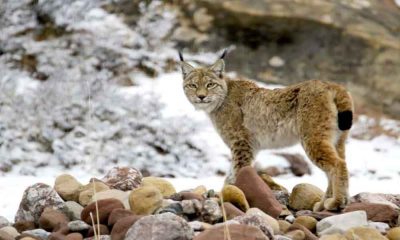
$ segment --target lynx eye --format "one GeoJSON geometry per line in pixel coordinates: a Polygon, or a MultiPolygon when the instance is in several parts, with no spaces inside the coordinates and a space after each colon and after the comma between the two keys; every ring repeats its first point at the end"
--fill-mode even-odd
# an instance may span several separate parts
{"type": "Polygon", "coordinates": [[[206,86],[206,88],[210,89],[216,87],[216,84],[211,82],[210,84],[209,82],[206,86]]]}
{"type": "Polygon", "coordinates": [[[197,88],[197,85],[195,84],[187,84],[186,86],[189,88],[193,89],[197,88]]]}

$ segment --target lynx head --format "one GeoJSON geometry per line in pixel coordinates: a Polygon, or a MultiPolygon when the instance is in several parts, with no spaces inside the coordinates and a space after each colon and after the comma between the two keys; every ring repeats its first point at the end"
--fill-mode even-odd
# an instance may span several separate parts
{"type": "Polygon", "coordinates": [[[222,55],[213,65],[206,67],[195,68],[188,63],[184,61],[182,54],[179,52],[181,62],[181,66],[183,77],[183,86],[185,94],[189,101],[193,104],[196,109],[203,110],[209,113],[218,108],[222,103],[224,99],[227,94],[227,86],[226,82],[223,77],[225,64],[223,59],[226,53],[226,49],[222,55]]]}

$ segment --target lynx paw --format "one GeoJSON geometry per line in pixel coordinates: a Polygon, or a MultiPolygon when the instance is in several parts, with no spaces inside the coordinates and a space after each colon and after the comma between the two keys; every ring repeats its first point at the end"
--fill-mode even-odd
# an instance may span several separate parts
{"type": "Polygon", "coordinates": [[[345,199],[341,199],[329,198],[325,200],[323,205],[326,210],[338,210],[343,209],[346,205],[346,201],[345,199]]]}

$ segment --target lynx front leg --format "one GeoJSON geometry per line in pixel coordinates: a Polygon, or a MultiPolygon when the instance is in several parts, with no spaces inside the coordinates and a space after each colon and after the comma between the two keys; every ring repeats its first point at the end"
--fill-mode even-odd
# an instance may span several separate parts
{"type": "Polygon", "coordinates": [[[249,166],[252,164],[253,158],[253,150],[249,142],[249,141],[242,139],[244,140],[238,140],[234,141],[231,145],[232,159],[231,171],[228,176],[225,182],[225,183],[232,184],[235,182],[237,173],[242,167],[249,166]]]}

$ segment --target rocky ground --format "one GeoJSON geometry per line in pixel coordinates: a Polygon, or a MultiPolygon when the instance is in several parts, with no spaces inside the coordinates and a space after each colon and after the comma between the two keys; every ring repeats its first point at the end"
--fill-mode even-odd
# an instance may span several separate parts
{"type": "Polygon", "coordinates": [[[400,203],[400,195],[361,193],[351,197],[349,204],[340,212],[311,212],[313,205],[321,199],[323,192],[317,187],[310,184],[297,184],[290,193],[265,173],[258,173],[251,167],[242,168],[234,185],[225,185],[221,191],[207,189],[203,186],[196,186],[192,189],[177,192],[172,184],[163,178],[155,177],[143,177],[138,169],[127,167],[115,167],[101,179],[91,179],[89,183],[82,184],[70,175],[64,174],[57,177],[53,187],[42,183],[36,183],[26,189],[13,223],[8,222],[5,218],[0,217],[0,239],[5,240],[17,239],[30,240],[34,239],[47,240],[111,239],[172,240],[176,239],[189,240],[218,239],[246,240],[250,239],[261,240],[284,240],[288,239],[303,240],[323,239],[328,240],[372,239],[377,240],[382,239],[396,240],[400,239],[399,213],[400,203]]]}

